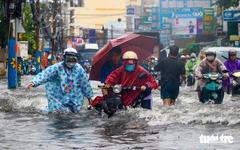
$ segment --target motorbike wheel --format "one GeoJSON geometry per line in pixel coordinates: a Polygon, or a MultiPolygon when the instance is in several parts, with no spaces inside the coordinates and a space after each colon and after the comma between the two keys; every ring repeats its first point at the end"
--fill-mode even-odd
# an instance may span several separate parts
{"type": "Polygon", "coordinates": [[[234,86],[231,84],[230,87],[232,95],[233,96],[237,95],[237,92],[234,86]]]}

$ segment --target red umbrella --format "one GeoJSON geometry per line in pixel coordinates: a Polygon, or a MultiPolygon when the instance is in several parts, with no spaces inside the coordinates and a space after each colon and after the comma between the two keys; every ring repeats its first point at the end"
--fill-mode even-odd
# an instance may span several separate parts
{"type": "Polygon", "coordinates": [[[134,51],[138,56],[138,64],[141,64],[145,59],[153,54],[154,46],[155,46],[156,38],[142,35],[130,33],[128,34],[126,34],[116,39],[114,39],[108,42],[103,48],[96,52],[96,53],[93,58],[92,65],[92,66],[89,79],[91,80],[95,80],[100,81],[100,71],[103,64],[108,60],[109,60],[109,55],[108,53],[113,47],[120,46],[122,50],[122,55],[127,51],[134,51]]]}

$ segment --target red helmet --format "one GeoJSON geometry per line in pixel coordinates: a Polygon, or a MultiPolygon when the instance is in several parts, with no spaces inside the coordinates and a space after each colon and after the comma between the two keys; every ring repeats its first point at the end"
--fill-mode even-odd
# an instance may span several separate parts
{"type": "Polygon", "coordinates": [[[188,55],[185,56],[186,59],[190,59],[190,56],[188,55]]]}

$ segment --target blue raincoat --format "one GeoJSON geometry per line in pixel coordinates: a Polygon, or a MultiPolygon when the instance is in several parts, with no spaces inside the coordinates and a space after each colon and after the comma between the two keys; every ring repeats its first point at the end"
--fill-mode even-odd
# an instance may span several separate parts
{"type": "Polygon", "coordinates": [[[33,78],[31,82],[35,84],[35,88],[36,87],[42,84],[47,83],[46,86],[46,94],[48,101],[48,105],[46,109],[46,111],[51,112],[57,111],[66,112],[70,112],[70,108],[69,107],[65,107],[64,104],[66,104],[70,102],[76,105],[77,109],[77,111],[79,111],[83,105],[84,101],[84,98],[89,98],[93,97],[93,94],[91,86],[87,75],[81,65],[77,64],[71,69],[69,69],[65,66],[64,62],[60,62],[60,63],[55,64],[44,70],[33,78]],[[70,87],[71,85],[71,88],[67,88],[70,87]]]}

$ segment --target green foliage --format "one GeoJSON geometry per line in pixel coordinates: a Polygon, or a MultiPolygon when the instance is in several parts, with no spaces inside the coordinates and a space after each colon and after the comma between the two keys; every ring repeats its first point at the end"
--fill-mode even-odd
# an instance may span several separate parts
{"type": "Polygon", "coordinates": [[[196,44],[194,40],[193,42],[186,44],[188,45],[184,48],[186,49],[182,51],[181,54],[188,54],[191,55],[189,54],[194,53],[198,54],[199,52],[199,47],[196,45],[194,44],[196,44]]]}
{"type": "Polygon", "coordinates": [[[28,41],[29,45],[29,49],[28,53],[31,54],[35,54],[35,49],[34,51],[33,46],[36,42],[36,24],[33,19],[33,17],[31,11],[31,7],[29,5],[25,5],[23,8],[24,19],[22,25],[26,33],[23,34],[23,36],[22,40],[24,41],[28,41]]]}
{"type": "Polygon", "coordinates": [[[240,0],[216,0],[215,4],[213,5],[218,5],[219,6],[224,8],[222,9],[227,9],[231,7],[238,7],[239,6],[239,2],[240,0]]]}

